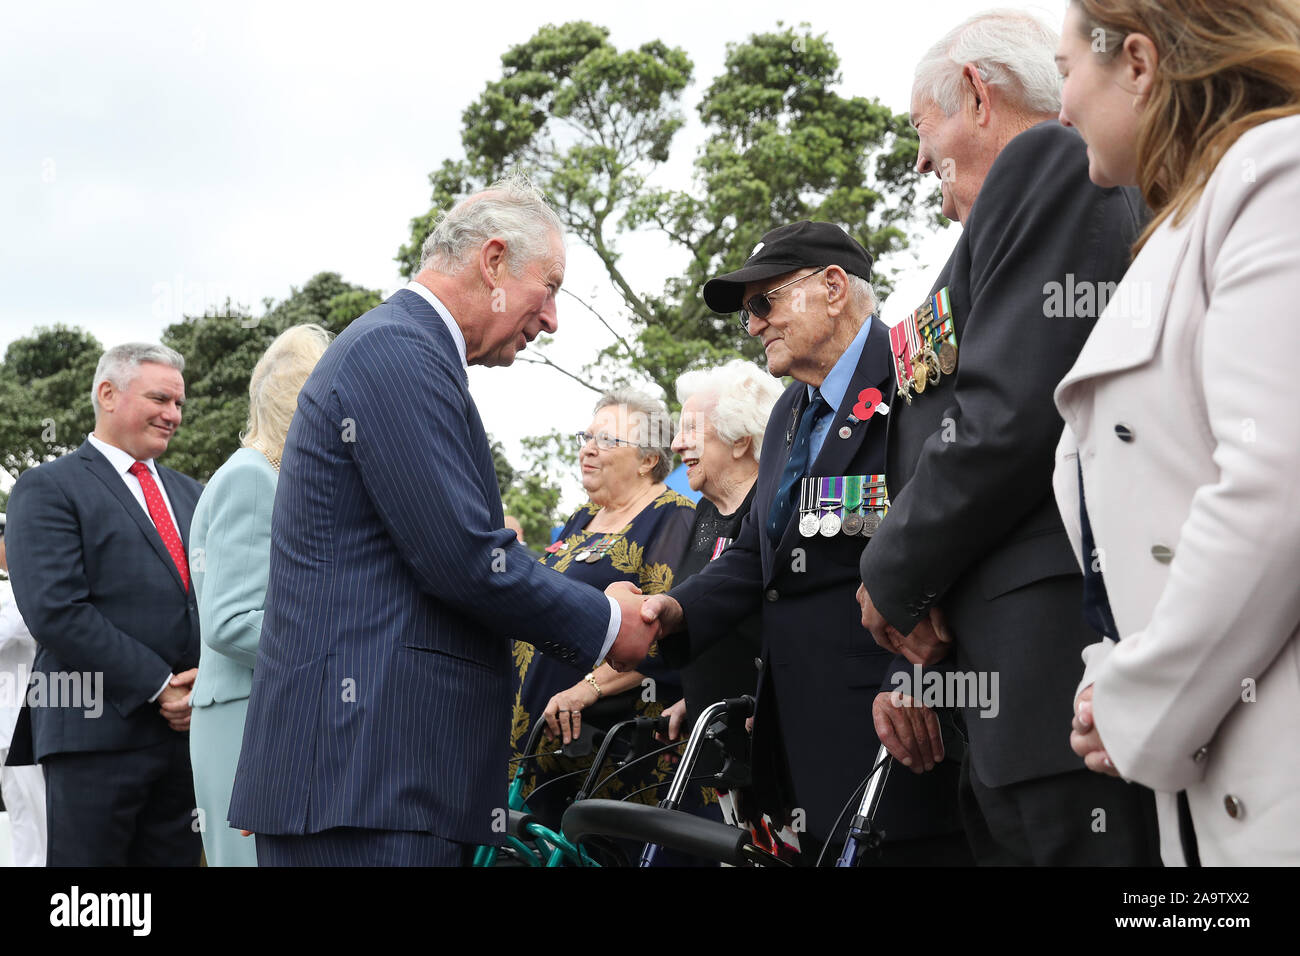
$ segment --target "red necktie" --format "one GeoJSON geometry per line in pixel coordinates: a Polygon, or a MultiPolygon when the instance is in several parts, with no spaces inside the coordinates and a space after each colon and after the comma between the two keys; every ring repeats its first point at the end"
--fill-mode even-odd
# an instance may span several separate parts
{"type": "Polygon", "coordinates": [[[166,547],[176,566],[187,591],[190,585],[189,569],[182,543],[160,491],[147,466],[142,462],[137,461],[130,467],[129,472],[137,477],[141,485],[149,514],[166,547]]]}

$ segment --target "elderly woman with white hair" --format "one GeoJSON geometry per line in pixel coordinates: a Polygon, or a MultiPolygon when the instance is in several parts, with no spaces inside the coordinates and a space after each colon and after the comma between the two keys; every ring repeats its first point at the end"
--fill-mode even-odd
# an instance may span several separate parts
{"type": "MultiPolygon", "coordinates": [[[[752,505],[763,438],[772,407],[783,391],[780,382],[752,363],[737,359],[714,369],[687,372],[677,380],[677,396],[682,405],[680,425],[672,446],[687,467],[689,486],[704,495],[697,507],[691,542],[676,578],[679,582],[715,560],[737,536],[742,521],[752,505]]],[[[670,718],[669,739],[675,739],[692,725],[700,710],[718,700],[754,692],[757,674],[753,660],[762,652],[757,613],[752,616],[680,671],[685,697],[664,712],[670,718]]]]}
{"type": "Polygon", "coordinates": [[[190,731],[191,762],[205,854],[208,866],[257,866],[255,843],[228,826],[227,819],[264,613],[271,549],[271,518],[283,448],[301,389],[330,342],[330,334],[318,325],[299,325],[282,332],[270,345],[253,370],[249,387],[250,405],[247,428],[239,448],[210,478],[196,506],[190,532],[190,561],[202,640],[199,668],[193,689],[190,731]]]}
{"type": "MultiPolygon", "coordinates": [[[[648,594],[667,592],[673,585],[676,568],[686,547],[695,515],[693,502],[663,484],[672,467],[672,420],[663,402],[633,390],[621,390],[602,395],[586,430],[577,434],[582,481],[590,501],[575,512],[540,561],[559,572],[602,590],[616,581],[629,581],[648,594]]],[[[639,671],[617,672],[604,663],[588,673],[553,657],[536,655],[531,645],[516,641],[515,652],[519,675],[511,738],[516,755],[531,725],[541,717],[553,735],[567,743],[582,732],[583,711],[600,701],[609,723],[638,714],[657,716],[665,703],[681,697],[677,675],[664,667],[654,645],[639,671]]],[[[667,757],[646,773],[616,777],[602,795],[623,796],[652,781],[667,779],[667,757]]],[[[539,758],[531,785],[551,774],[573,769],[556,757],[539,758]]],[[[549,803],[528,802],[532,812],[545,815],[547,807],[563,811],[562,795],[548,787],[549,803]]],[[[650,803],[657,799],[652,791],[646,792],[650,803]]]]}

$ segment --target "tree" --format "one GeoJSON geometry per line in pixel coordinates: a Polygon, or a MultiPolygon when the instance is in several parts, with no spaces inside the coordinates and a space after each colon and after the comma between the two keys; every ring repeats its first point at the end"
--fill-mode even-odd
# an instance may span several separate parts
{"type": "MultiPolygon", "coordinates": [[[[405,276],[416,271],[421,245],[441,211],[514,168],[526,170],[549,196],[567,229],[597,255],[622,306],[620,323],[591,309],[610,340],[582,370],[564,369],[540,348],[519,360],[544,363],[596,390],[625,383],[656,384],[674,406],[676,378],[687,369],[716,365],[738,355],[758,360],[759,344],[745,337],[732,317],[716,316],[705,307],[697,291],[705,279],[740,266],[765,231],[806,218],[838,222],[877,258],[905,249],[935,196],[919,197],[920,180],[912,167],[918,143],[906,115],[896,115],[875,99],[841,95],[840,59],[824,35],[812,35],[808,26],[778,28],[728,46],[725,69],[707,88],[697,108],[708,135],[695,160],[694,182],[684,189],[654,187],[654,178],[684,120],[679,106],[694,69],[686,53],[655,40],[621,52],[609,42],[607,29],[582,21],[546,27],[502,56],[502,72],[462,114],[464,159],[446,159],[430,176],[433,208],[412,220],[410,240],[397,253],[405,276]],[[628,230],[649,231],[684,259],[684,269],[655,290],[634,288],[620,266],[619,235],[628,230]]],[[[890,272],[881,269],[873,279],[882,297],[890,289],[890,272]]]]}
{"type": "Polygon", "coordinates": [[[228,302],[215,314],[185,318],[164,330],[161,341],[186,357],[186,405],[183,425],[172,440],[167,455],[168,466],[204,481],[239,447],[240,437],[247,423],[249,383],[254,366],[276,336],[293,325],[315,323],[336,334],[380,301],[379,293],[345,282],[337,273],[325,272],[312,277],[301,289],[292,288],[288,298],[277,304],[267,299],[263,317],[253,316],[248,308],[228,302]]]}
{"type": "Polygon", "coordinates": [[[5,410],[0,419],[0,463],[14,478],[30,466],[51,460],[79,447],[95,424],[90,396],[96,364],[103,350],[96,338],[81,329],[57,325],[36,328],[30,336],[10,342],[0,369],[0,406],[5,410]]]}
{"type": "MultiPolygon", "coordinates": [[[[172,439],[165,459],[168,466],[204,481],[238,448],[248,415],[248,386],[253,368],[271,341],[289,326],[315,322],[335,334],[381,301],[378,292],[345,282],[336,273],[318,274],[282,302],[264,301],[265,315],[255,317],[249,308],[229,302],[209,316],[187,316],[165,329],[160,340],[185,358],[186,401],[182,426],[172,439]]],[[[84,330],[56,326],[36,329],[31,336],[10,343],[0,370],[0,464],[15,477],[27,468],[75,450],[95,425],[90,397],[95,368],[104,347],[84,330]]]]}

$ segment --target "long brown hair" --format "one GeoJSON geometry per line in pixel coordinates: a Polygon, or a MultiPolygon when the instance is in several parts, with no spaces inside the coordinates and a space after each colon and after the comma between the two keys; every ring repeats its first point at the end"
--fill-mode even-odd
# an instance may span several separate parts
{"type": "Polygon", "coordinates": [[[1263,123],[1300,112],[1300,0],[1071,0],[1082,15],[1084,34],[1097,47],[1098,30],[1105,32],[1102,56],[1113,60],[1128,34],[1139,33],[1151,38],[1159,59],[1148,101],[1142,110],[1137,135],[1138,186],[1155,216],[1134,245],[1135,253],[1167,218],[1178,226],[1193,207],[1223,155],[1243,133],[1263,123]]]}

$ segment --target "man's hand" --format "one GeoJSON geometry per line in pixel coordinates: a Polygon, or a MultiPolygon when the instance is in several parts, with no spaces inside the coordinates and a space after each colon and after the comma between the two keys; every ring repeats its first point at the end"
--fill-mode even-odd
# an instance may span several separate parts
{"type": "Polygon", "coordinates": [[[873,704],[873,722],[878,738],[892,756],[915,773],[932,770],[935,764],[944,759],[944,750],[941,731],[937,717],[931,709],[915,701],[909,696],[896,691],[892,693],[879,693],[873,704]]]}
{"type": "Polygon", "coordinates": [[[662,734],[656,734],[657,738],[666,743],[678,740],[681,736],[681,731],[686,713],[686,703],[684,698],[664,709],[660,716],[669,719],[667,738],[662,734]]]}
{"type": "Polygon", "coordinates": [[[1121,776],[1106,751],[1093,721],[1092,705],[1093,685],[1090,685],[1081,692],[1076,700],[1070,743],[1074,752],[1083,758],[1087,768],[1096,772],[1117,777],[1121,776]]]}
{"type": "Polygon", "coordinates": [[[911,663],[929,667],[944,659],[949,653],[952,637],[942,613],[938,608],[931,609],[927,617],[917,622],[912,632],[905,636],[889,624],[876,608],[864,586],[860,584],[856,596],[862,611],[861,625],[871,633],[877,644],[889,652],[902,655],[911,663]]]}
{"type": "Polygon", "coordinates": [[[551,698],[543,712],[550,737],[560,737],[566,745],[581,734],[581,713],[584,708],[596,702],[599,698],[594,688],[584,679],[572,687],[555,695],[551,698]]]}
{"type": "Polygon", "coordinates": [[[615,582],[605,589],[605,593],[619,603],[621,611],[621,622],[617,636],[604,661],[618,673],[635,668],[645,657],[651,644],[656,640],[660,632],[657,623],[644,621],[641,611],[643,598],[641,590],[628,581],[615,582]]]}
{"type": "Polygon", "coordinates": [[[197,668],[192,668],[172,677],[157,699],[162,716],[167,720],[170,728],[178,732],[188,731],[190,725],[192,686],[197,676],[197,668]]]}
{"type": "Polygon", "coordinates": [[[682,629],[684,619],[684,613],[679,603],[673,598],[667,594],[658,594],[647,597],[641,607],[641,618],[648,623],[658,623],[660,635],[672,634],[682,629]]]}

